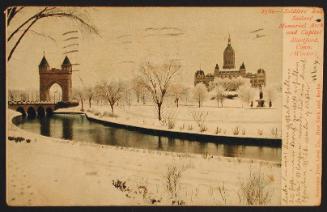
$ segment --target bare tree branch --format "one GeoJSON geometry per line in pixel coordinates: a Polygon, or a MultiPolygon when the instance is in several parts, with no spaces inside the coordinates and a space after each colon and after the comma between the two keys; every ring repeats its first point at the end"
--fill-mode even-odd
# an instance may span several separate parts
{"type": "Polygon", "coordinates": [[[18,27],[10,34],[7,40],[8,41],[10,41],[15,34],[23,27],[31,21],[36,18],[41,14],[47,10],[48,10],[48,7],[45,8],[39,12],[29,18],[18,27]]]}
{"type": "Polygon", "coordinates": [[[18,32],[25,26],[29,24],[28,26],[23,32],[19,38],[14,45],[10,52],[8,57],[8,61],[10,60],[13,54],[17,47],[20,43],[22,39],[32,26],[38,21],[44,18],[53,17],[57,17],[61,18],[65,17],[71,19],[80,23],[90,32],[100,36],[98,30],[93,26],[88,23],[80,17],[76,15],[72,12],[56,11],[52,11],[57,7],[45,7],[44,9],[29,18],[13,31],[8,38],[9,42],[13,37],[18,32]]]}
{"type": "Polygon", "coordinates": [[[35,19],[24,31],[19,38],[11,50],[8,57],[8,61],[10,60],[15,50],[21,41],[22,39],[31,27],[35,24],[38,19],[35,19]]]}
{"type": "Polygon", "coordinates": [[[14,7],[8,8],[7,13],[7,26],[9,26],[11,21],[24,7],[23,6],[21,7],[14,7]]]}

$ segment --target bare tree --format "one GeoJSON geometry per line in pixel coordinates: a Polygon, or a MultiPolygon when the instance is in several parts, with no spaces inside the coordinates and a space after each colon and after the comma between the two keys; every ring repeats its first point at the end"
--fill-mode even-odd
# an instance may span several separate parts
{"type": "Polygon", "coordinates": [[[144,86],[143,88],[142,82],[141,82],[139,77],[135,77],[132,81],[132,89],[134,90],[137,102],[138,104],[140,101],[140,99],[142,99],[142,103],[145,104],[145,91],[146,93],[144,86]]]}
{"type": "Polygon", "coordinates": [[[92,100],[95,94],[95,91],[93,87],[87,87],[86,89],[85,87],[84,94],[85,92],[85,96],[87,99],[89,104],[89,108],[93,107],[92,106],[92,100]]]}
{"type": "Polygon", "coordinates": [[[176,103],[176,104],[177,109],[179,105],[179,101],[182,96],[186,94],[186,89],[182,84],[174,83],[176,84],[172,84],[170,89],[170,93],[173,95],[175,103],[176,103]]]}
{"type": "Polygon", "coordinates": [[[122,97],[123,101],[126,105],[131,106],[132,97],[131,92],[133,90],[133,86],[127,81],[122,81],[121,84],[123,89],[122,90],[122,97]]]}
{"type": "Polygon", "coordinates": [[[95,100],[97,105],[99,105],[99,101],[100,103],[101,104],[102,104],[104,97],[102,86],[102,84],[98,82],[97,82],[94,88],[94,97],[93,97],[95,100]]]}
{"type": "Polygon", "coordinates": [[[73,98],[79,99],[78,100],[81,104],[81,111],[84,111],[84,107],[85,95],[82,89],[75,89],[73,92],[73,98]]]}
{"type": "Polygon", "coordinates": [[[95,26],[94,26],[88,22],[87,18],[83,17],[83,14],[78,14],[75,10],[66,8],[50,7],[46,7],[42,8],[38,11],[33,13],[29,18],[23,20],[15,26],[12,27],[11,23],[15,18],[17,14],[21,13],[22,10],[27,11],[32,11],[27,8],[14,6],[15,7],[10,7],[6,10],[7,20],[7,29],[11,32],[8,37],[7,42],[13,43],[9,53],[7,60],[10,61],[16,49],[22,40],[29,31],[33,31],[32,28],[36,23],[42,20],[50,18],[66,18],[75,22],[79,24],[82,29],[86,29],[86,31],[99,35],[99,33],[95,26]],[[17,35],[18,37],[14,42],[13,39],[17,35]]]}
{"type": "Polygon", "coordinates": [[[196,102],[198,102],[198,107],[200,108],[202,103],[207,97],[208,92],[206,87],[203,83],[199,83],[194,87],[193,92],[193,97],[196,102]]]}
{"type": "Polygon", "coordinates": [[[113,81],[109,82],[102,82],[100,86],[102,96],[107,100],[111,108],[112,114],[114,114],[114,107],[117,102],[122,98],[123,86],[124,85],[120,82],[113,81]]]}
{"type": "Polygon", "coordinates": [[[15,91],[13,90],[8,90],[8,100],[11,101],[15,101],[15,91]]]}
{"type": "Polygon", "coordinates": [[[142,64],[139,71],[139,79],[143,87],[149,92],[156,107],[159,121],[163,118],[161,116],[161,112],[162,106],[168,90],[171,84],[171,82],[181,67],[175,60],[170,60],[169,62],[161,65],[153,65],[149,63],[142,64]]]}

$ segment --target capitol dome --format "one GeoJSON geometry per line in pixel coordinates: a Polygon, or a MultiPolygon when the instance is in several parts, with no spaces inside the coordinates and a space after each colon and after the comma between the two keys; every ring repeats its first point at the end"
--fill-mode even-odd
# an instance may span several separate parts
{"type": "Polygon", "coordinates": [[[231,45],[231,40],[229,35],[228,42],[228,44],[224,51],[223,59],[224,57],[223,69],[234,69],[235,67],[235,54],[234,50],[231,45]]]}

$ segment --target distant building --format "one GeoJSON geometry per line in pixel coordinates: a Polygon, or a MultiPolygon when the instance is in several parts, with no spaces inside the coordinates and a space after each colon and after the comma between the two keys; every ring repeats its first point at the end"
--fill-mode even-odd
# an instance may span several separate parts
{"type": "Polygon", "coordinates": [[[258,69],[256,73],[247,73],[245,68],[244,61],[241,65],[238,70],[236,69],[235,68],[235,52],[231,45],[231,39],[229,36],[227,46],[224,51],[223,56],[223,69],[221,70],[220,71],[219,66],[220,65],[216,64],[213,75],[210,73],[206,74],[201,69],[195,72],[194,81],[194,85],[198,84],[199,83],[204,83],[207,87],[209,84],[209,82],[213,82],[216,77],[221,79],[228,78],[230,79],[240,77],[249,79],[252,87],[262,87],[266,85],[266,81],[265,70],[261,69],[262,68],[258,69]]]}

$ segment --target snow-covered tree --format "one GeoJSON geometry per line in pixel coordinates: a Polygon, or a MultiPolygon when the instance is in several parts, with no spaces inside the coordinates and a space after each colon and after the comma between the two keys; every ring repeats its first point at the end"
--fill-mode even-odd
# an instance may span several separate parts
{"type": "Polygon", "coordinates": [[[263,90],[265,100],[266,98],[269,101],[273,101],[276,97],[278,89],[275,85],[270,85],[272,86],[266,86],[263,90]]]}
{"type": "Polygon", "coordinates": [[[156,107],[159,121],[163,118],[161,116],[162,108],[167,92],[171,85],[174,78],[177,74],[181,67],[182,66],[175,61],[177,60],[170,60],[170,61],[161,65],[155,65],[148,62],[140,66],[139,74],[139,78],[142,85],[148,92],[151,96],[152,100],[156,107]]]}
{"type": "Polygon", "coordinates": [[[236,77],[238,78],[218,78],[214,80],[215,87],[217,86],[221,86],[227,91],[235,91],[239,89],[239,87],[247,83],[250,80],[245,79],[241,77],[236,77]]]}
{"type": "Polygon", "coordinates": [[[203,101],[207,98],[208,92],[206,87],[203,83],[199,83],[194,87],[193,92],[193,96],[194,100],[198,103],[198,107],[200,108],[203,101]]]}
{"type": "Polygon", "coordinates": [[[275,99],[277,95],[279,88],[279,86],[273,84],[265,87],[264,87],[263,91],[263,95],[265,99],[269,102],[269,105],[271,108],[272,104],[272,103],[275,99]]]}
{"type": "MultiPolygon", "coordinates": [[[[242,102],[244,102],[249,105],[252,100],[254,99],[256,90],[249,85],[243,85],[241,86],[240,86],[238,91],[238,95],[242,102]]],[[[243,103],[242,106],[243,108],[243,103]]]]}
{"type": "Polygon", "coordinates": [[[213,91],[214,91],[214,96],[217,102],[217,103],[218,108],[220,103],[221,107],[223,107],[223,102],[225,98],[224,95],[224,91],[225,91],[223,87],[220,85],[218,86],[216,86],[213,91]]]}
{"type": "Polygon", "coordinates": [[[177,83],[173,83],[175,84],[172,84],[170,88],[170,92],[172,95],[174,99],[175,104],[176,102],[176,107],[180,106],[179,105],[179,101],[182,96],[186,94],[186,90],[185,86],[181,85],[183,84],[177,83]]]}

